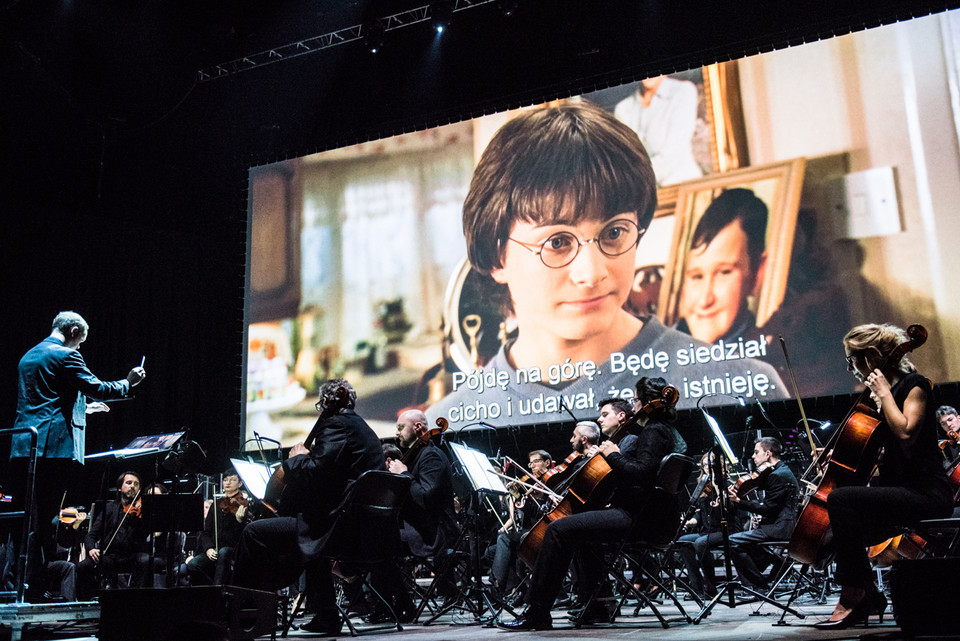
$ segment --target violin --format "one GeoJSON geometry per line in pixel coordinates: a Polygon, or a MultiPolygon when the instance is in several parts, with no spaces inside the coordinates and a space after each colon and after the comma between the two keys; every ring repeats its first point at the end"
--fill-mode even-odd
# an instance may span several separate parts
{"type": "Polygon", "coordinates": [[[79,523],[87,519],[88,514],[79,508],[73,507],[69,508],[60,509],[58,519],[60,523],[66,525],[75,525],[79,526],[79,523]]]}
{"type": "Polygon", "coordinates": [[[218,503],[218,507],[221,512],[236,515],[238,510],[241,506],[246,508],[249,504],[248,499],[238,492],[232,496],[221,498],[218,503]]]}
{"type": "Polygon", "coordinates": [[[129,504],[121,506],[121,512],[130,517],[142,518],[142,499],[138,497],[136,500],[129,504]]]}
{"type": "Polygon", "coordinates": [[[743,498],[751,491],[758,489],[762,489],[765,485],[768,478],[773,471],[773,466],[769,463],[763,463],[752,473],[739,477],[731,488],[738,498],[743,498]]]}
{"type": "Polygon", "coordinates": [[[415,458],[417,452],[429,443],[433,437],[444,433],[448,428],[449,424],[445,417],[441,416],[435,420],[437,427],[428,430],[424,430],[423,432],[404,454],[401,461],[405,466],[409,467],[415,458]]]}

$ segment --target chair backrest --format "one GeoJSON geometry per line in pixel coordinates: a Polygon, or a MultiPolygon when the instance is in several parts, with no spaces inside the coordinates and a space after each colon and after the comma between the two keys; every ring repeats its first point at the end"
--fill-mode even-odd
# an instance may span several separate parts
{"type": "Polygon", "coordinates": [[[646,542],[656,544],[667,544],[673,540],[680,527],[680,516],[679,495],[690,475],[696,463],[692,458],[678,453],[670,453],[662,459],[657,475],[655,488],[636,520],[637,528],[633,536],[638,536],[646,542]]]}
{"type": "Polygon", "coordinates": [[[411,477],[378,470],[372,470],[363,473],[354,483],[333,515],[334,521],[323,542],[322,553],[324,557],[347,561],[363,565],[373,565],[394,557],[399,552],[399,516],[400,510],[409,493],[411,477]]]}
{"type": "Polygon", "coordinates": [[[679,453],[671,453],[662,459],[658,472],[656,483],[657,490],[675,495],[681,492],[696,464],[692,458],[679,453]]]}

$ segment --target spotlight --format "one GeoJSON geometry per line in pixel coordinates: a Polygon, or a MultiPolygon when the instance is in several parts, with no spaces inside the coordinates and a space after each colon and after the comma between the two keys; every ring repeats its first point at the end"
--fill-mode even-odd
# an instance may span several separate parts
{"type": "Polygon", "coordinates": [[[378,20],[372,20],[362,25],[363,39],[364,43],[372,53],[376,53],[383,46],[384,34],[385,29],[383,23],[378,20]]]}
{"type": "Polygon", "coordinates": [[[431,22],[438,34],[442,34],[443,32],[450,24],[455,4],[454,0],[438,0],[430,4],[430,8],[431,22]]]}
{"type": "Polygon", "coordinates": [[[518,6],[518,0],[498,0],[498,3],[497,3],[502,14],[507,17],[511,17],[515,12],[518,6]]]}

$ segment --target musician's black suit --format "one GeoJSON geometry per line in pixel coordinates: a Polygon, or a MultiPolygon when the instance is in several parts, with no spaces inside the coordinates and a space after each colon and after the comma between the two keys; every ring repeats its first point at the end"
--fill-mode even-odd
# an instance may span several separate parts
{"type": "MultiPolygon", "coordinates": [[[[329,565],[322,558],[322,538],[331,525],[330,514],[340,503],[350,485],[365,471],[384,468],[384,460],[381,443],[369,425],[350,408],[328,418],[319,420],[314,429],[317,434],[311,453],[287,458],[283,463],[285,484],[301,504],[293,508],[297,515],[262,519],[249,524],[241,535],[233,581],[237,586],[273,591],[294,581],[302,569],[307,570],[307,600],[317,608],[318,615],[332,619],[336,617],[335,599],[329,565]]],[[[290,512],[285,502],[281,507],[282,512],[290,512]]]]}
{"type": "MultiPolygon", "coordinates": [[[[99,564],[102,576],[109,586],[115,585],[118,572],[131,572],[131,587],[145,587],[149,560],[146,529],[140,516],[123,515],[121,501],[107,501],[103,512],[95,516],[85,540],[86,550],[99,549],[101,556],[99,564]]],[[[78,578],[84,597],[89,596],[97,566],[88,555],[77,567],[78,578]]]]}
{"type": "MultiPolygon", "coordinates": [[[[575,552],[589,550],[593,543],[621,540],[629,531],[641,513],[654,488],[657,474],[662,458],[684,447],[678,433],[671,425],[660,422],[649,422],[637,436],[628,436],[620,442],[620,452],[605,457],[613,471],[616,488],[608,508],[575,514],[552,522],[546,529],[542,546],[535,565],[526,597],[529,606],[526,617],[535,622],[549,622],[549,613],[575,552]]],[[[577,592],[586,598],[601,579],[602,564],[596,559],[585,559],[578,566],[577,592]]],[[[658,516],[675,528],[679,510],[666,510],[663,515],[653,515],[638,527],[658,529],[661,524],[658,516]]]]}

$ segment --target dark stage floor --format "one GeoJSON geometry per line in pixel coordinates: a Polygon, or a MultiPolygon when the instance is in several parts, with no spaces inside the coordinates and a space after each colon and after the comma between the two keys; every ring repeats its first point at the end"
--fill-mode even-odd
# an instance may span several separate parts
{"type": "MultiPolygon", "coordinates": [[[[574,629],[562,610],[553,611],[555,630],[540,632],[510,632],[474,623],[472,615],[465,612],[455,612],[428,626],[408,624],[402,632],[390,631],[363,635],[368,639],[410,639],[414,641],[479,641],[540,638],[609,639],[627,639],[642,635],[645,640],[750,640],[781,639],[794,641],[868,638],[879,641],[905,638],[888,612],[883,625],[878,625],[876,617],[872,618],[870,627],[836,632],[824,632],[811,627],[812,623],[827,617],[833,605],[817,605],[812,598],[800,600],[797,609],[807,617],[803,619],[788,614],[785,619],[786,625],[775,625],[781,613],[770,605],[743,604],[733,608],[718,604],[700,624],[676,623],[664,630],[646,608],[634,618],[634,607],[628,606],[623,609],[624,616],[615,623],[574,629]]],[[[47,640],[92,640],[97,638],[96,622],[79,621],[68,625],[48,623],[28,627],[23,633],[22,639],[47,640]]],[[[665,605],[660,609],[666,618],[678,617],[680,613],[675,607],[665,605]]],[[[318,638],[318,636],[292,629],[288,638],[318,638]]],[[[10,637],[10,627],[3,627],[0,636],[4,641],[10,637]]],[[[693,602],[684,602],[694,617],[698,610],[693,602]]],[[[141,638],[131,629],[130,641],[141,638]]],[[[350,638],[345,628],[340,638],[350,638]]],[[[169,612],[172,620],[177,613],[169,612]]],[[[269,635],[257,638],[269,639],[269,635]]]]}

